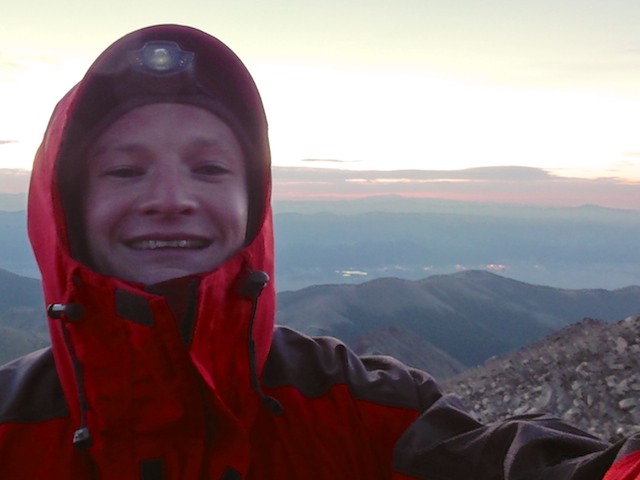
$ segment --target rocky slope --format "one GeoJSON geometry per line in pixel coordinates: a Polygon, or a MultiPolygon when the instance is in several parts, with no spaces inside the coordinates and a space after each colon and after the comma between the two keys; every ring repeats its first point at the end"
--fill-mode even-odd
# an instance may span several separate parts
{"type": "Polygon", "coordinates": [[[481,420],[487,422],[514,415],[541,412],[554,414],[600,437],[616,440],[640,429],[640,317],[633,316],[612,325],[590,318],[548,336],[540,342],[510,354],[489,360],[480,366],[466,371],[443,382],[444,389],[457,394],[471,411],[481,420]]]}

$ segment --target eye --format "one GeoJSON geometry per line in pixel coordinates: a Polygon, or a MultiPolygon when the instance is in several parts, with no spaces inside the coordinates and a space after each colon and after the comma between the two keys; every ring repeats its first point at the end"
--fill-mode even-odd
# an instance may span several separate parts
{"type": "Polygon", "coordinates": [[[226,174],[230,172],[228,168],[223,165],[215,163],[208,163],[206,164],[201,164],[193,168],[193,173],[204,176],[218,176],[226,174]]]}
{"type": "Polygon", "coordinates": [[[144,174],[144,170],[140,167],[128,166],[118,166],[107,169],[102,175],[115,178],[132,178],[140,176],[144,174]]]}

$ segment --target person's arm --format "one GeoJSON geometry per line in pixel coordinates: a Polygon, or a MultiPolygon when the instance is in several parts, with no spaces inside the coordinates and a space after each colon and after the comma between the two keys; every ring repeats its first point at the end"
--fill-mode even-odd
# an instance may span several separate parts
{"type": "MultiPolygon", "coordinates": [[[[640,440],[631,439],[614,445],[599,439],[568,424],[559,419],[544,415],[531,415],[521,416],[485,425],[473,420],[455,396],[445,395],[433,402],[432,387],[425,383],[427,389],[423,412],[407,429],[395,446],[393,470],[403,475],[397,478],[410,478],[430,480],[547,480],[600,480],[624,451],[630,452],[640,449],[640,440]]],[[[637,472],[640,468],[640,456],[635,456],[636,470],[621,474],[612,469],[608,480],[638,480],[637,472]]],[[[419,375],[415,374],[418,393],[421,387],[419,375]]],[[[623,464],[618,471],[625,472],[629,464],[623,464]]]]}

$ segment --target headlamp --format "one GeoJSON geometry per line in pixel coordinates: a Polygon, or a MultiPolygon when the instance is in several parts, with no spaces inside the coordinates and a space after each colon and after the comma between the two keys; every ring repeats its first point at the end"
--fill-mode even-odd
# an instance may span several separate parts
{"type": "Polygon", "coordinates": [[[143,47],[139,50],[131,52],[130,61],[133,68],[138,71],[143,73],[155,75],[171,75],[190,70],[192,66],[195,54],[181,49],[176,42],[157,41],[145,43],[143,47]]]}
{"type": "Polygon", "coordinates": [[[141,48],[129,51],[121,60],[117,69],[119,73],[112,77],[113,92],[118,103],[139,97],[160,96],[194,95],[202,91],[196,79],[196,54],[182,49],[178,42],[155,40],[144,43],[141,48]]]}

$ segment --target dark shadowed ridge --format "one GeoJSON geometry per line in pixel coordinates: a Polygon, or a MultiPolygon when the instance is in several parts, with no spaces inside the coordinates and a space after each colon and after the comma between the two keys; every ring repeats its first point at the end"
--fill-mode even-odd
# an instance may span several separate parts
{"type": "Polygon", "coordinates": [[[427,371],[437,379],[447,378],[464,371],[466,367],[454,358],[427,341],[408,330],[398,326],[390,326],[369,332],[353,342],[351,346],[358,355],[390,355],[401,360],[406,364],[427,371]]]}

